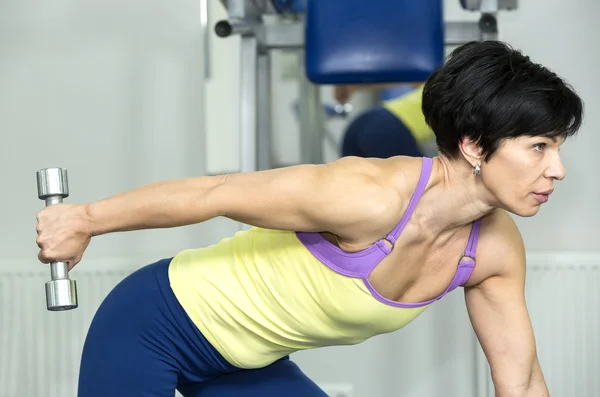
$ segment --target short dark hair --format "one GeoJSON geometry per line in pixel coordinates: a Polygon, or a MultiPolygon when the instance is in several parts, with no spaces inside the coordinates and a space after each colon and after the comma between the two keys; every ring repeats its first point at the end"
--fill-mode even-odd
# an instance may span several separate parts
{"type": "Polygon", "coordinates": [[[543,66],[533,62],[519,51],[501,41],[482,41],[467,43],[455,49],[447,58],[445,63],[427,80],[423,90],[422,109],[426,121],[435,134],[439,152],[454,159],[459,153],[459,144],[464,136],[477,142],[482,150],[485,162],[489,160],[503,140],[523,136],[569,137],[577,132],[582,124],[583,112],[583,102],[573,88],[554,73],[543,66]]]}

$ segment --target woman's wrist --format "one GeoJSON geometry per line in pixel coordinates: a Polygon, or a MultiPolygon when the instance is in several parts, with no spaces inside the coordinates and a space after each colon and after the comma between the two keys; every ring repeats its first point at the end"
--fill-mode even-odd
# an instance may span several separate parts
{"type": "Polygon", "coordinates": [[[98,207],[98,202],[92,202],[88,203],[82,204],[81,209],[81,216],[86,226],[86,231],[89,235],[91,237],[100,235],[105,234],[110,232],[106,225],[103,225],[101,212],[98,207]]]}

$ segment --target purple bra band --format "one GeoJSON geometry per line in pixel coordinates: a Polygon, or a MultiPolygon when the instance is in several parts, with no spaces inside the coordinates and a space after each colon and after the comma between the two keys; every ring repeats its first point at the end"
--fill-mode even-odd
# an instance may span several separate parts
{"type": "Polygon", "coordinates": [[[422,307],[440,299],[453,290],[467,282],[475,266],[475,254],[480,228],[480,220],[476,220],[472,226],[468,243],[464,253],[464,257],[459,261],[454,278],[444,292],[436,298],[424,302],[414,303],[403,303],[390,300],[378,293],[368,280],[369,275],[375,267],[379,263],[392,251],[386,244],[386,239],[393,245],[397,240],[411,217],[419,200],[424,192],[429,180],[432,169],[432,159],[424,156],[420,178],[406,211],[400,221],[390,233],[383,239],[378,241],[369,248],[356,252],[346,252],[324,238],[320,233],[312,232],[296,232],[297,237],[314,256],[327,266],[337,273],[350,277],[361,278],[373,296],[380,301],[391,306],[409,308],[422,307]]]}

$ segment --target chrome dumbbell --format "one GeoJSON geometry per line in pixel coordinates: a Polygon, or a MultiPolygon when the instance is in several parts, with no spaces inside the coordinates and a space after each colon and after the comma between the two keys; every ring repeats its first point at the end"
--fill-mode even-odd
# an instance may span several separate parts
{"type": "MultiPolygon", "coordinates": [[[[51,276],[51,280],[45,283],[47,308],[50,311],[62,311],[74,309],[78,307],[76,281],[69,279],[68,270],[68,264],[64,262],[53,262],[50,264],[51,276]]],[[[39,199],[45,200],[46,207],[53,204],[62,203],[64,198],[69,197],[69,192],[67,170],[62,168],[46,168],[37,171],[37,181],[38,195],[39,199]]]]}

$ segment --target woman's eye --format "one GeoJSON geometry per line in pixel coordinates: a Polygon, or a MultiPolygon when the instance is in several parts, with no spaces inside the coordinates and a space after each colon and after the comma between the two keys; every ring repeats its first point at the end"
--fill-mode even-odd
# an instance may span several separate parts
{"type": "Polygon", "coordinates": [[[542,149],[547,145],[544,143],[539,143],[534,145],[533,144],[533,148],[538,151],[544,150],[542,149]]]}

